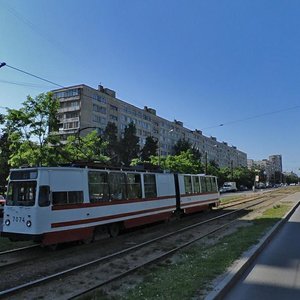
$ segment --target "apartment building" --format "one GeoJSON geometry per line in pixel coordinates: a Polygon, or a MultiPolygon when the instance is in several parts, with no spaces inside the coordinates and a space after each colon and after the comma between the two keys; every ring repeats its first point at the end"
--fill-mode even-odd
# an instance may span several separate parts
{"type": "Polygon", "coordinates": [[[268,182],[274,179],[275,174],[281,174],[282,172],[282,156],[280,155],[272,155],[267,159],[258,160],[248,159],[247,161],[247,165],[249,169],[253,168],[258,167],[258,169],[264,170],[268,182]]]}
{"type": "Polygon", "coordinates": [[[161,155],[166,155],[171,154],[174,144],[180,139],[188,140],[191,144],[201,152],[203,161],[214,161],[221,167],[230,167],[247,166],[247,154],[239,150],[234,146],[230,146],[225,142],[217,141],[216,137],[205,137],[199,129],[191,130],[184,127],[183,122],[177,120],[171,121],[165,119],[157,115],[155,109],[146,106],[142,109],[137,107],[117,98],[115,91],[99,85],[98,90],[82,84],[52,91],[56,99],[59,99],[60,105],[58,116],[60,123],[58,132],[62,140],[66,140],[67,136],[76,134],[85,135],[96,128],[100,134],[103,132],[108,122],[114,122],[118,129],[119,137],[123,133],[126,126],[131,122],[135,124],[141,147],[145,144],[146,136],[153,136],[158,142],[159,150],[161,155]]]}

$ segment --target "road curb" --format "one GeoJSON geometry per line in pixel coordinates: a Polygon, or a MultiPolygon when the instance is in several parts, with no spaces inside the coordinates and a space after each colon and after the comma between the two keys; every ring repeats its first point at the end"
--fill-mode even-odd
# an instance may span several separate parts
{"type": "Polygon", "coordinates": [[[276,234],[288,220],[299,206],[300,202],[297,202],[290,210],[282,219],[282,220],[275,224],[264,236],[257,245],[254,246],[243,254],[241,258],[237,262],[234,267],[230,268],[225,277],[205,298],[205,300],[219,300],[224,298],[224,297],[240,278],[243,274],[254,261],[257,257],[264,249],[276,234]]]}

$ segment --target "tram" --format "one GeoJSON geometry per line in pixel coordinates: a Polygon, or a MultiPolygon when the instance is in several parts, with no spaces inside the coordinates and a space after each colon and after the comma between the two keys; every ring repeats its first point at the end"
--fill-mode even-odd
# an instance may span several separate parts
{"type": "Polygon", "coordinates": [[[3,231],[1,235],[15,241],[20,240],[32,240],[45,245],[53,245],[73,241],[91,242],[99,232],[106,231],[113,237],[117,235],[121,229],[134,227],[146,224],[169,219],[176,213],[188,214],[219,205],[219,195],[216,177],[202,174],[180,174],[115,170],[86,167],[38,167],[32,168],[11,169],[10,173],[7,194],[7,198],[3,216],[3,231]]]}

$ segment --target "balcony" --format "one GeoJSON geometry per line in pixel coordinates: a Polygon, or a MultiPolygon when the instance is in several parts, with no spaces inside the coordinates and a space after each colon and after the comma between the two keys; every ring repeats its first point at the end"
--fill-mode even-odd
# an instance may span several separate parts
{"type": "Polygon", "coordinates": [[[78,106],[67,107],[61,108],[58,109],[58,113],[64,113],[69,112],[76,111],[80,110],[80,105],[76,105],[78,106]]]}
{"type": "Polygon", "coordinates": [[[63,118],[59,119],[59,122],[62,123],[78,122],[79,122],[79,117],[74,117],[72,118],[63,118]]]}

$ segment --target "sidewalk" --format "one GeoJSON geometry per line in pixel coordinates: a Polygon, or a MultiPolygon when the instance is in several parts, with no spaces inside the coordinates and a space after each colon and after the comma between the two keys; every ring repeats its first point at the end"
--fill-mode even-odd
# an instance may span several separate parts
{"type": "MultiPolygon", "coordinates": [[[[297,204],[287,217],[288,222],[279,224],[268,233],[258,245],[246,253],[243,257],[219,285],[206,298],[207,300],[216,299],[222,299],[231,300],[240,299],[244,300],[263,299],[300,299],[300,208],[297,204]]],[[[286,199],[298,203],[300,199],[300,192],[287,197],[286,199]]]]}

